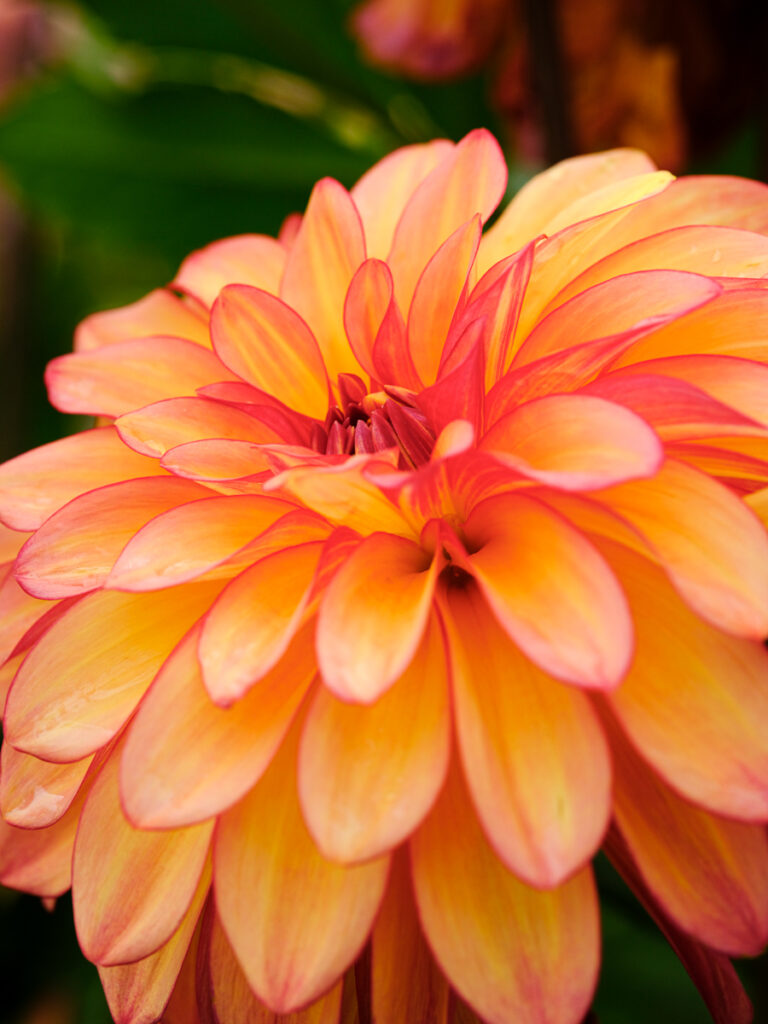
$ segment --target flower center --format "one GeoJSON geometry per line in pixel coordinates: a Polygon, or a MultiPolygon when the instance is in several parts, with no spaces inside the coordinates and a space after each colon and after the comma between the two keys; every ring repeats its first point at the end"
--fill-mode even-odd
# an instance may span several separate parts
{"type": "Polygon", "coordinates": [[[435,435],[422,412],[417,407],[414,394],[403,388],[388,386],[381,391],[372,393],[368,392],[363,381],[354,374],[343,373],[338,375],[338,404],[330,407],[323,427],[318,422],[313,443],[315,450],[327,454],[346,454],[373,453],[394,447],[399,449],[401,468],[420,466],[428,461],[435,442],[435,435]]]}

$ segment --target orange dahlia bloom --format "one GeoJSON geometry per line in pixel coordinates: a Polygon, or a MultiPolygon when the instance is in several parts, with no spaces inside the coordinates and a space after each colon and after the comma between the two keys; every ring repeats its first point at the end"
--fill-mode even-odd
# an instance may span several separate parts
{"type": "Polygon", "coordinates": [[[51,898],[71,887],[82,951],[98,965],[117,1022],[214,1022],[579,1024],[592,1001],[600,956],[598,908],[590,861],[602,846],[660,924],[723,1024],[750,1020],[750,1007],[727,956],[758,954],[768,941],[768,654],[760,642],[768,632],[768,188],[732,178],[674,180],[636,150],[572,159],[531,180],[484,235],[481,229],[505,193],[506,165],[492,136],[477,130],[457,145],[441,140],[390,154],[350,191],[326,178],[278,239],[247,235],[208,246],[185,261],[174,283],[127,308],[90,317],[78,328],[75,353],[53,360],[46,381],[58,409],[100,417],[103,425],[20,456],[0,469],[1,541],[8,572],[0,594],[6,704],[0,782],[0,881],[51,898]]]}

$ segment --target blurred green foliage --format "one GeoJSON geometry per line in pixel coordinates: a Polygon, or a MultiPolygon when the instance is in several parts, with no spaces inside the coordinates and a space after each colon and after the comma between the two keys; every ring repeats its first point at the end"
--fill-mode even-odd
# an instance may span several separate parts
{"type": "MultiPolygon", "coordinates": [[[[376,159],[397,145],[440,135],[456,138],[482,123],[504,137],[479,76],[447,86],[414,86],[363,65],[345,28],[351,0],[130,0],[92,0],[77,7],[56,7],[72,34],[68,54],[21,88],[0,110],[0,175],[22,214],[13,216],[14,232],[0,268],[8,285],[0,300],[0,345],[6,389],[0,402],[1,453],[4,458],[73,429],[73,421],[49,409],[41,380],[45,362],[70,348],[73,328],[87,313],[132,301],[170,278],[186,253],[214,239],[244,232],[276,232],[287,213],[302,209],[316,179],[329,174],[349,185],[376,159]]],[[[709,1018],[701,1000],[666,943],[609,868],[599,870],[603,896],[605,965],[595,1007],[601,1024],[704,1024],[709,1018]]],[[[109,1019],[96,972],[77,952],[68,898],[49,913],[32,897],[1,893],[0,920],[0,1024],[21,1024],[46,992],[65,1001],[78,1024],[105,1024],[109,1019]]],[[[752,128],[703,170],[752,173],[757,144],[752,128]]],[[[764,960],[744,969],[755,990],[764,960]]],[[[519,185],[526,171],[513,168],[512,181],[519,185]]]]}

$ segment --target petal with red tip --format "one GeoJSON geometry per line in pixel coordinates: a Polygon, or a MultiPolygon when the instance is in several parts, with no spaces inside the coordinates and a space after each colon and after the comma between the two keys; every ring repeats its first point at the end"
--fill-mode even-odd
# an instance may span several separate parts
{"type": "Polygon", "coordinates": [[[278,398],[291,408],[322,420],[328,411],[329,389],[327,373],[318,343],[304,320],[285,302],[263,290],[241,285],[230,285],[221,292],[212,312],[211,331],[216,353],[226,365],[246,381],[263,391],[278,398]]]}
{"type": "Polygon", "coordinates": [[[536,236],[547,233],[548,225],[572,203],[601,189],[605,186],[637,175],[651,173],[655,169],[651,159],[637,149],[615,149],[604,153],[580,156],[561,161],[542,173],[535,175],[520,189],[484,239],[480,257],[485,268],[519,249],[536,236]]]}
{"type": "Polygon", "coordinates": [[[58,764],[40,760],[17,750],[5,742],[0,753],[0,810],[4,819],[11,825],[22,828],[45,828],[59,820],[66,812],[74,800],[92,761],[91,757],[70,763],[58,764]]]}
{"type": "Polygon", "coordinates": [[[176,476],[205,483],[223,482],[232,488],[232,493],[239,491],[243,493],[261,492],[261,486],[256,481],[269,469],[269,461],[264,451],[252,441],[240,440],[206,439],[181,444],[167,451],[161,460],[161,465],[176,476]]]}
{"type": "Polygon", "coordinates": [[[611,706],[638,750],[677,791],[715,813],[755,821],[768,821],[768,693],[764,684],[768,674],[768,654],[760,643],[722,634],[688,609],[656,566],[617,544],[601,544],[627,593],[638,638],[636,656],[622,687],[610,695],[611,706]]]}
{"type": "Polygon", "coordinates": [[[372,959],[371,982],[373,1019],[379,1024],[402,1024],[407,1021],[417,1021],[429,1024],[447,1024],[450,998],[448,985],[438,969],[424,939],[414,904],[408,858],[404,849],[394,855],[387,889],[372,935],[372,959]]]}
{"type": "Polygon", "coordinates": [[[392,275],[387,264],[379,260],[369,259],[362,264],[352,279],[344,305],[344,322],[348,338],[358,360],[373,380],[418,390],[420,382],[408,349],[405,324],[394,300],[392,275]]]}
{"type": "Polygon", "coordinates": [[[72,853],[83,801],[83,792],[62,817],[50,827],[37,829],[17,828],[0,819],[0,884],[43,897],[58,897],[70,889],[72,872],[72,853]]]}
{"type": "Polygon", "coordinates": [[[587,288],[620,275],[636,271],[660,269],[687,271],[715,277],[760,277],[768,272],[768,239],[760,234],[723,226],[696,226],[677,227],[644,237],[606,256],[573,280],[560,292],[556,300],[558,304],[587,288]]]}
{"type": "Polygon", "coordinates": [[[204,686],[196,651],[200,632],[198,627],[185,638],[164,665],[142,703],[127,733],[121,768],[121,793],[126,814],[131,822],[141,828],[173,828],[200,822],[221,812],[241,798],[263,773],[283,738],[316,671],[311,631],[307,630],[297,636],[282,659],[252,692],[226,710],[213,704],[204,686]]]}
{"type": "Polygon", "coordinates": [[[17,675],[7,702],[4,725],[6,738],[19,749],[51,761],[74,761],[92,753],[111,739],[128,718],[166,657],[194,622],[205,612],[220,589],[217,584],[195,584],[168,592],[144,595],[125,594],[112,591],[96,591],[77,602],[51,626],[27,657],[17,675]]]}
{"type": "MultiPolygon", "coordinates": [[[[194,936],[201,910],[210,887],[210,867],[206,865],[194,896],[178,928],[163,946],[147,957],[134,962],[107,967],[99,965],[99,974],[110,1011],[117,1024],[154,1024],[159,1019],[168,1024],[173,1020],[164,1013],[194,936]]],[[[194,1018],[186,1018],[181,1024],[194,1024],[194,1018]]]]}
{"type": "Polygon", "coordinates": [[[138,452],[151,457],[159,457],[178,445],[206,439],[233,439],[272,443],[281,440],[278,434],[252,416],[231,406],[201,398],[175,398],[157,403],[119,417],[115,424],[124,442],[138,452]]]}
{"type": "Polygon", "coordinates": [[[343,325],[344,300],[354,273],[366,257],[365,242],[359,215],[349,194],[337,181],[326,177],[315,186],[294,243],[289,253],[281,286],[281,297],[306,321],[316,338],[331,380],[341,372],[358,372],[359,366],[346,338],[343,325]]]}
{"type": "Polygon", "coordinates": [[[109,758],[101,770],[83,808],[73,857],[73,909],[79,944],[88,958],[106,966],[138,960],[154,952],[172,936],[188,909],[199,884],[210,845],[213,821],[181,830],[158,832],[141,831],[128,824],[120,804],[118,782],[120,757],[118,748],[109,758]]]}
{"type": "Polygon", "coordinates": [[[9,657],[31,627],[41,620],[51,609],[51,603],[32,597],[20,587],[9,568],[0,587],[0,662],[9,657]]]}
{"type": "Polygon", "coordinates": [[[75,351],[80,352],[90,351],[112,344],[130,339],[157,336],[171,336],[188,339],[206,347],[211,348],[207,322],[202,316],[167,289],[157,289],[135,303],[119,308],[92,314],[80,323],[75,332],[75,351]]]}
{"type": "Polygon", "coordinates": [[[122,480],[153,475],[167,475],[157,462],[133,451],[124,444],[112,426],[78,433],[24,453],[0,466],[0,516],[7,525],[20,530],[35,530],[57,509],[84,492],[122,480]]]}
{"type": "Polygon", "coordinates": [[[228,584],[211,609],[203,625],[199,645],[199,655],[206,687],[211,699],[221,705],[228,706],[241,697],[280,660],[304,617],[322,548],[320,540],[281,549],[259,561],[228,584]]]}
{"type": "Polygon", "coordinates": [[[343,982],[339,982],[325,994],[305,1008],[286,1014],[276,1014],[260,1001],[252,990],[218,919],[214,915],[209,942],[208,963],[210,994],[216,1024],[339,1024],[343,982]]]}
{"type": "MultiPolygon", "coordinates": [[[[208,498],[187,503],[155,517],[129,541],[111,571],[106,584],[110,588],[138,592],[170,587],[190,580],[216,569],[241,550],[282,516],[296,508],[291,503],[272,497],[232,495],[208,498]]],[[[225,566],[219,571],[226,576],[235,575],[236,569],[225,566]]]]}
{"type": "Polygon", "coordinates": [[[231,237],[211,244],[193,253],[184,260],[173,283],[176,288],[192,296],[208,308],[212,307],[221,290],[228,284],[243,284],[253,286],[277,294],[285,262],[285,249],[277,240],[265,235],[250,234],[231,237]]]}
{"type": "Polygon", "coordinates": [[[382,695],[407,668],[415,654],[428,621],[437,571],[437,559],[432,559],[417,545],[405,539],[378,532],[363,541],[333,578],[323,598],[318,618],[317,639],[318,664],[325,683],[340,699],[370,704],[382,695]]]}
{"type": "Polygon", "coordinates": [[[408,316],[407,336],[410,355],[420,379],[425,385],[435,382],[454,316],[461,311],[468,289],[470,274],[481,236],[482,222],[477,214],[451,234],[430,259],[419,278],[415,288],[408,316]]]}
{"type": "Polygon", "coordinates": [[[633,645],[632,625],[624,595],[606,562],[579,531],[538,501],[518,495],[493,497],[477,506],[464,527],[472,553],[466,560],[466,569],[473,574],[496,617],[510,637],[541,669],[559,678],[588,687],[612,688],[621,681],[631,661],[633,645]]]}
{"type": "Polygon", "coordinates": [[[699,274],[672,270],[640,270],[613,277],[582,291],[547,314],[530,333],[514,359],[516,368],[559,351],[565,359],[570,350],[589,341],[608,338],[645,327],[640,337],[657,328],[709,303],[722,293],[722,288],[715,282],[699,274]]]}
{"type": "Polygon", "coordinates": [[[614,724],[609,731],[614,761],[614,810],[616,823],[636,862],[641,875],[661,907],[678,926],[708,946],[730,955],[757,955],[768,940],[768,842],[764,828],[719,818],[699,809],[676,796],[631,749],[614,724]]]}
{"type": "Polygon", "coordinates": [[[364,227],[367,255],[384,260],[390,249],[395,230],[403,210],[413,193],[425,177],[453,151],[454,144],[446,140],[439,139],[426,143],[402,147],[382,159],[366,172],[350,191],[364,227]]]}
{"type": "Polygon", "coordinates": [[[398,304],[403,311],[408,310],[419,278],[429,260],[454,231],[478,213],[485,222],[495,209],[504,194],[507,180],[506,162],[496,140],[483,128],[468,134],[423,180],[406,204],[396,229],[387,262],[392,270],[398,304]]]}
{"type": "Polygon", "coordinates": [[[321,852],[329,859],[346,863],[364,860],[392,849],[416,827],[432,804],[444,779],[450,748],[450,722],[443,643],[437,623],[431,623],[412,662],[397,682],[372,705],[365,707],[343,702],[320,686],[307,717],[299,753],[299,794],[305,821],[321,852]]]}
{"type": "Polygon", "coordinates": [[[267,772],[242,802],[219,818],[214,845],[214,881],[217,907],[226,933],[253,991],[276,1013],[287,1013],[318,998],[338,979],[362,948],[381,902],[390,860],[385,857],[360,865],[341,867],[322,858],[302,821],[296,789],[297,730],[288,737],[267,772]]]}
{"type": "Polygon", "coordinates": [[[657,471],[664,457],[662,446],[652,428],[635,413],[613,402],[589,395],[551,395],[523,404],[501,418],[481,440],[481,449],[492,453],[507,465],[530,478],[547,485],[568,490],[592,490],[627,480],[649,477],[657,471]]]}
{"type": "Polygon", "coordinates": [[[644,536],[684,598],[698,613],[720,628],[739,635],[761,640],[768,632],[768,535],[753,513],[727,488],[685,464],[668,459],[652,480],[620,484],[594,496],[622,516],[644,536]]]}
{"type": "Polygon", "coordinates": [[[553,888],[583,865],[599,847],[609,819],[611,770],[607,744],[586,696],[545,676],[521,654],[494,620],[476,588],[448,588],[445,605],[457,730],[465,777],[483,829],[498,855],[518,877],[539,888],[553,888]]]}
{"type": "Polygon", "coordinates": [[[461,780],[454,771],[436,806],[411,842],[413,876],[420,919],[430,946],[449,982],[489,1024],[571,1024],[582,1019],[591,1002],[599,966],[599,921],[597,900],[591,873],[588,868],[555,890],[541,892],[528,887],[500,862],[484,838],[461,780]]]}
{"type": "Polygon", "coordinates": [[[152,518],[181,504],[206,497],[209,492],[193,482],[164,477],[153,477],[118,483],[89,492],[75,499],[57,512],[33,535],[21,551],[15,567],[16,578],[29,594],[49,600],[74,596],[92,590],[104,582],[120,553],[132,536],[152,518]]]}
{"type": "Polygon", "coordinates": [[[173,337],[153,337],[123,341],[92,352],[73,353],[56,358],[48,365],[45,376],[50,401],[59,411],[90,415],[116,417],[143,406],[169,398],[194,395],[198,388],[214,382],[233,379],[233,375],[214,353],[190,341],[173,337]]]}

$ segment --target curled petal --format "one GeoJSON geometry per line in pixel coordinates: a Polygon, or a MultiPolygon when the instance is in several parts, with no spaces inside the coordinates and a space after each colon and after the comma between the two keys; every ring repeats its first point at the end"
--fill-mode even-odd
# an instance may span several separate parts
{"type": "Polygon", "coordinates": [[[207,308],[212,307],[220,291],[228,284],[243,284],[259,288],[277,294],[285,263],[285,249],[279,242],[268,236],[251,234],[232,237],[211,244],[193,253],[184,260],[174,280],[174,287],[192,296],[207,308]]]}

